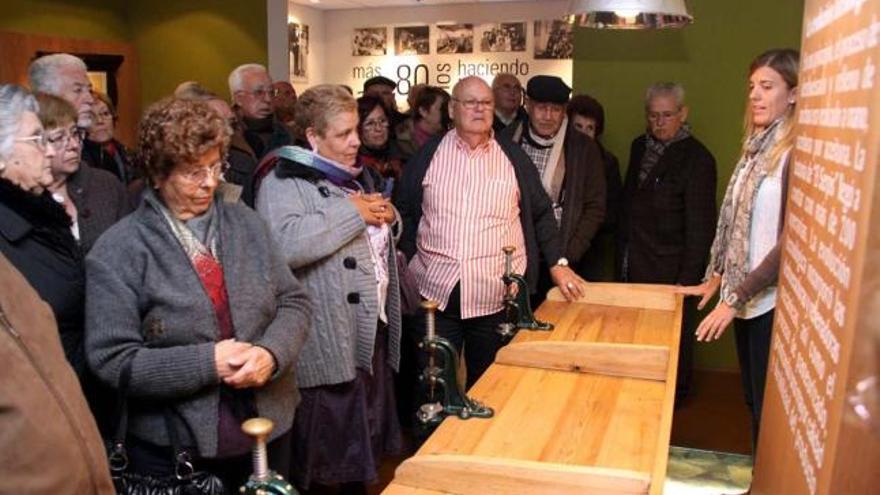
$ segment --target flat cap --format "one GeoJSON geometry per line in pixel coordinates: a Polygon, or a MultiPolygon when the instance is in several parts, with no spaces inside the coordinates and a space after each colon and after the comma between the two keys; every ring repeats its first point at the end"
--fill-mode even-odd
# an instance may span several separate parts
{"type": "Polygon", "coordinates": [[[539,75],[531,78],[527,84],[526,94],[532,101],[562,104],[568,103],[571,88],[564,83],[562,79],[556,76],[539,75]]]}
{"type": "Polygon", "coordinates": [[[392,80],[386,77],[382,76],[375,76],[368,79],[363,83],[363,90],[365,91],[371,86],[377,85],[388,86],[396,89],[397,84],[392,80]]]}

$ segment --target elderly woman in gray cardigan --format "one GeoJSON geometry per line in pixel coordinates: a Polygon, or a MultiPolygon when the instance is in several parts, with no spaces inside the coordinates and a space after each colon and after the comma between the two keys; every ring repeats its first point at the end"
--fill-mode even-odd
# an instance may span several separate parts
{"type": "Polygon", "coordinates": [[[400,433],[394,404],[392,371],[398,368],[401,326],[399,289],[393,232],[399,222],[393,207],[379,192],[386,192],[382,178],[371,170],[355,166],[359,144],[357,107],[353,97],[340,86],[320,85],[303,92],[297,103],[296,119],[314,151],[293,147],[281,148],[276,154],[277,165],[263,180],[257,195],[256,210],[268,221],[289,266],[305,286],[315,304],[311,332],[296,368],[302,398],[293,429],[293,477],[303,490],[315,484],[338,487],[342,493],[363,493],[365,483],[375,481],[381,454],[399,450],[400,433]]]}
{"type": "Polygon", "coordinates": [[[140,165],[151,186],[137,210],[104,233],[87,257],[86,356],[96,376],[115,389],[123,388],[128,397],[128,451],[130,470],[143,475],[168,476],[174,473],[171,433],[193,457],[195,469],[211,472],[222,479],[229,493],[235,493],[248,476],[251,441],[241,431],[242,420],[258,415],[271,419],[276,424],[269,443],[270,463],[285,475],[289,464],[289,434],[297,401],[293,366],[306,338],[311,311],[307,296],[287,267],[262,219],[244,205],[224,203],[216,194],[231,133],[227,123],[204,102],[165,99],[148,108],[139,130],[140,165]]]}

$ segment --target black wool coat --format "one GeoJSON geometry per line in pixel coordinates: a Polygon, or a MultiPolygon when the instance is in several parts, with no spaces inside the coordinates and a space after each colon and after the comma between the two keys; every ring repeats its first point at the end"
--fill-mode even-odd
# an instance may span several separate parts
{"type": "Polygon", "coordinates": [[[638,181],[641,162],[646,150],[646,137],[642,135],[633,141],[621,202],[621,211],[618,234],[618,277],[627,282],[692,285],[700,282],[704,274],[716,226],[716,192],[717,173],[715,158],[702,143],[692,136],[670,145],[643,182],[638,181]],[[627,257],[626,275],[621,271],[624,253],[627,257]]]}

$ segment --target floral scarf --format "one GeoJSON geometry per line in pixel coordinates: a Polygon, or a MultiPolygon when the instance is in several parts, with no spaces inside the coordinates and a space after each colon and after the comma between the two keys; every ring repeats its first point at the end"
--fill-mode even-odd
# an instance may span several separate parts
{"type": "Polygon", "coordinates": [[[754,134],[747,141],[744,152],[734,170],[728,185],[721,208],[715,237],[710,254],[710,260],[705,279],[709,279],[714,273],[723,274],[721,289],[722,300],[739,287],[749,273],[749,245],[753,208],[761,183],[771,171],[775,164],[770,162],[770,152],[780,137],[782,119],[778,119],[762,131],[754,134]]]}

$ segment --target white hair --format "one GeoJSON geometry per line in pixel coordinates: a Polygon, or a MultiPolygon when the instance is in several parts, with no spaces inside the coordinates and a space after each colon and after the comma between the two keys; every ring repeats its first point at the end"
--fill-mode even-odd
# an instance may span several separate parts
{"type": "Polygon", "coordinates": [[[648,109],[651,102],[654,98],[666,96],[672,96],[678,109],[683,108],[685,97],[685,91],[682,85],[676,82],[657,82],[648,87],[645,97],[645,108],[648,109]]]}
{"type": "Polygon", "coordinates": [[[61,79],[57,73],[62,69],[68,67],[74,67],[87,72],[87,66],[80,58],[66,53],[58,53],[41,57],[33,61],[30,65],[28,71],[29,84],[32,91],[37,92],[42,92],[58,96],[61,91],[61,79]]]}
{"type": "Polygon", "coordinates": [[[235,92],[243,89],[243,80],[245,73],[252,72],[259,72],[268,73],[266,67],[262,65],[253,63],[244,64],[237,67],[229,74],[228,81],[230,96],[234,96],[235,92]]]}
{"type": "Polygon", "coordinates": [[[14,148],[15,138],[21,123],[22,114],[26,111],[38,113],[39,107],[35,98],[24,88],[18,85],[10,84],[0,85],[0,159],[6,160],[11,154],[14,148]]]}

